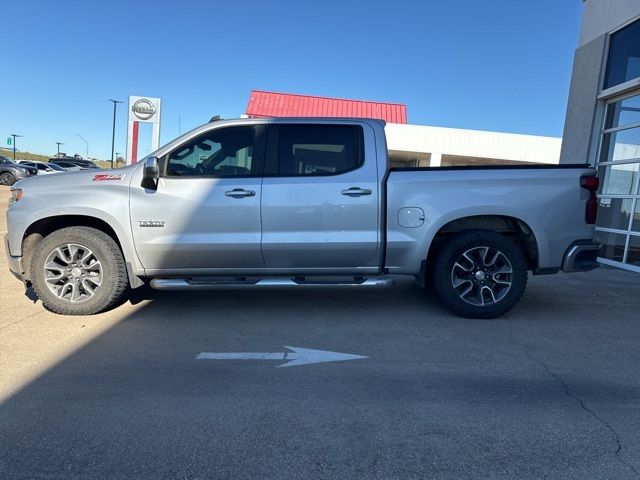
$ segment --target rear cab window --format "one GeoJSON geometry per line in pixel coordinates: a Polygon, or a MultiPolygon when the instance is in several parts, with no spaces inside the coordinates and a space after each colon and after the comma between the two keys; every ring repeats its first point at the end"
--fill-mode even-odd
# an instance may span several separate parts
{"type": "Polygon", "coordinates": [[[269,130],[267,169],[265,174],[271,176],[317,176],[338,175],[359,168],[363,163],[363,127],[356,125],[288,124],[272,125],[269,130]]]}

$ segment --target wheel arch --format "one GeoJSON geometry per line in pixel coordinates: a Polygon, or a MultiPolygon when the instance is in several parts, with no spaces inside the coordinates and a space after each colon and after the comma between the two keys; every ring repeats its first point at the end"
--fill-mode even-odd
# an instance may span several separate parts
{"type": "MultiPolygon", "coordinates": [[[[70,227],[87,227],[94,228],[103,232],[113,239],[122,253],[126,263],[130,282],[132,287],[137,286],[140,280],[133,273],[131,269],[131,264],[134,260],[132,256],[133,252],[129,251],[125,242],[125,233],[120,231],[105,219],[89,215],[77,214],[70,214],[68,215],[53,215],[40,218],[34,221],[26,228],[22,237],[22,259],[25,272],[28,276],[30,262],[37,244],[46,236],[60,229],[70,227]]],[[[29,281],[31,279],[27,278],[25,280],[29,281]]]]}
{"type": "Polygon", "coordinates": [[[437,230],[429,245],[428,251],[425,257],[426,265],[432,265],[433,257],[448,238],[458,233],[471,230],[487,230],[502,234],[513,239],[523,252],[529,269],[535,271],[538,267],[540,254],[538,241],[533,230],[528,223],[521,219],[510,215],[494,214],[476,215],[462,216],[446,222],[437,230]]]}

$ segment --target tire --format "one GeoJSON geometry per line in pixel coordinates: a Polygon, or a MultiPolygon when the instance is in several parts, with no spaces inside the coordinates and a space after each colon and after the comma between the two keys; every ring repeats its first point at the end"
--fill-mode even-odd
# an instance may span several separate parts
{"type": "Polygon", "coordinates": [[[12,173],[8,172],[3,172],[0,176],[0,185],[10,186],[14,184],[16,182],[16,178],[15,177],[12,173]]]}
{"type": "Polygon", "coordinates": [[[121,300],[128,286],[128,278],[122,253],[114,240],[102,231],[88,227],[68,227],[56,231],[45,237],[37,246],[32,258],[30,268],[30,277],[35,292],[47,310],[64,315],[92,315],[113,307],[121,300]]]}
{"type": "Polygon", "coordinates": [[[523,253],[517,244],[504,235],[492,231],[482,230],[472,230],[453,235],[436,254],[431,278],[436,294],[442,303],[451,311],[464,318],[491,319],[503,315],[516,305],[523,294],[527,284],[528,270],[523,253]]]}

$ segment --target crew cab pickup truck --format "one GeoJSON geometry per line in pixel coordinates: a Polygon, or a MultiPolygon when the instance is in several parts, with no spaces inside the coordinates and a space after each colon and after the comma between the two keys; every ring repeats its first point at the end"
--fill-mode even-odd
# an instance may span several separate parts
{"type": "Polygon", "coordinates": [[[238,288],[328,288],[332,286],[379,287],[391,284],[395,275],[413,275],[420,286],[432,286],[443,303],[456,314],[473,318],[494,318],[514,307],[524,292],[528,274],[586,271],[595,268],[599,245],[594,238],[597,180],[594,170],[584,165],[458,168],[389,168],[383,121],[356,119],[276,119],[217,120],[195,129],[159,149],[140,163],[112,171],[87,171],[22,180],[13,186],[11,204],[7,211],[8,229],[6,244],[11,272],[34,289],[46,309],[62,314],[92,314],[112,307],[131,289],[147,284],[158,290],[188,290],[238,288]]]}

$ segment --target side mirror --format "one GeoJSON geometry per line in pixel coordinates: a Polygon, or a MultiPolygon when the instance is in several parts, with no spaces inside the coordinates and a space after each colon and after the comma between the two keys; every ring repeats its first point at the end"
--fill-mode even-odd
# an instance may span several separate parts
{"type": "Polygon", "coordinates": [[[142,188],[156,190],[158,182],[159,174],[159,166],[157,157],[152,156],[145,159],[145,164],[143,170],[143,176],[141,184],[142,188]]]}

